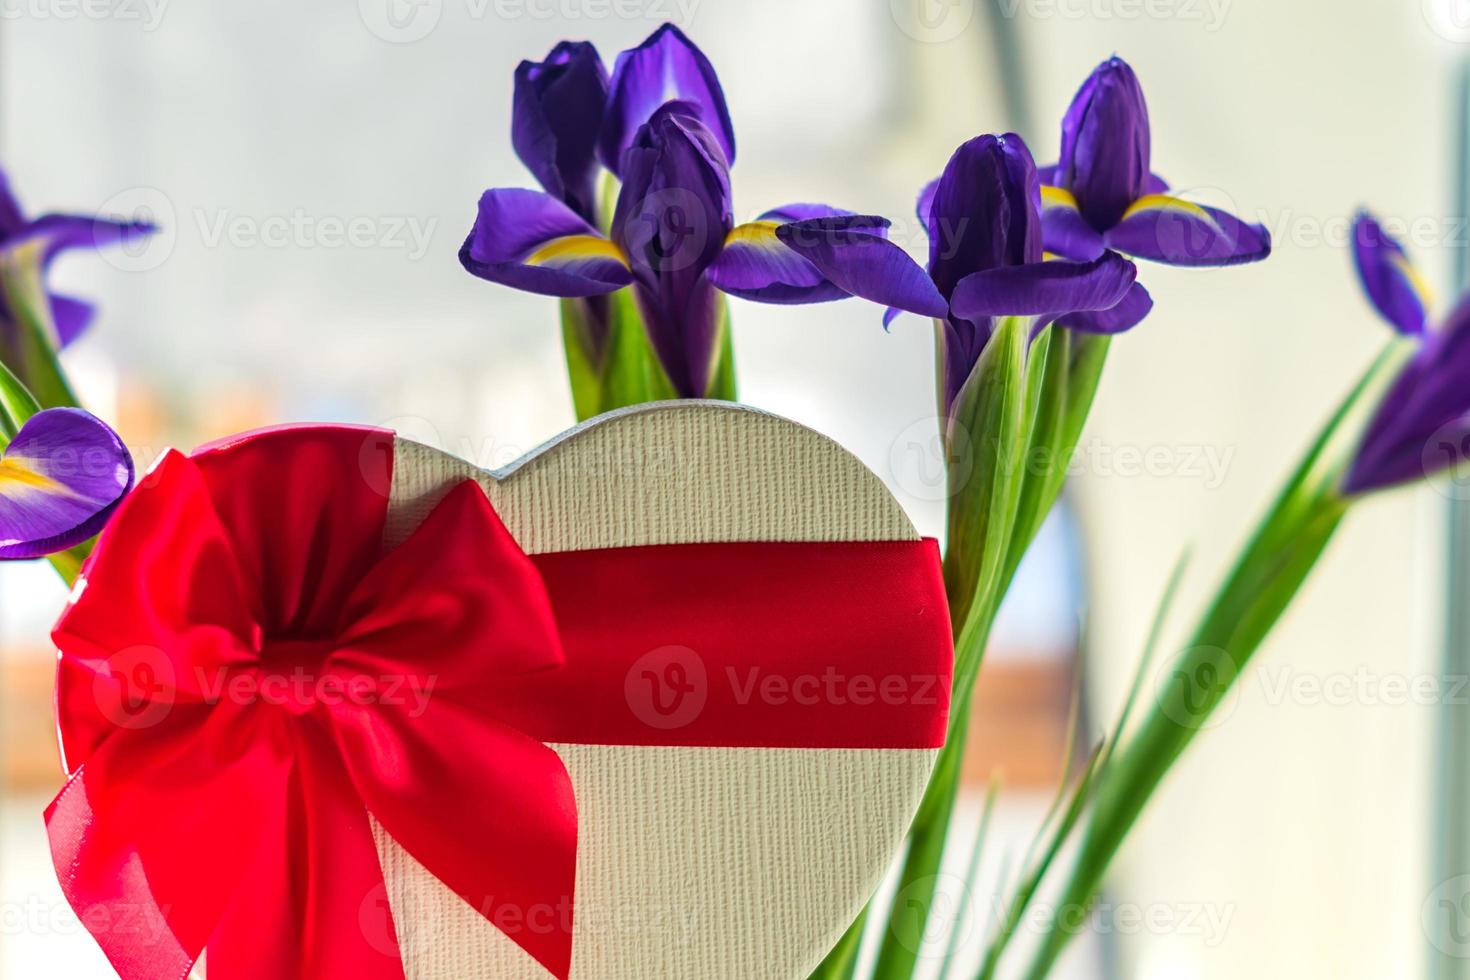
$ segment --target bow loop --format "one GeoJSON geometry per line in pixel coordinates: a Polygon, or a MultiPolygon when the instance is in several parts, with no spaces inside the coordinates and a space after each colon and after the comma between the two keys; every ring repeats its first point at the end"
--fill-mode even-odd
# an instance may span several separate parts
{"type": "Polygon", "coordinates": [[[545,588],[474,482],[458,486],[399,549],[380,555],[392,459],[380,433],[350,429],[277,430],[189,457],[170,451],[118,511],[53,634],[60,657],[59,725],[69,765],[81,766],[47,815],[53,853],[65,892],[78,911],[147,909],[156,928],[149,938],[98,936],[124,980],[184,974],[208,944],[212,977],[353,975],[357,980],[402,980],[390,919],[375,944],[346,926],[382,881],[368,815],[376,816],[411,854],[488,916],[494,903],[565,908],[559,927],[511,936],[560,978],[569,971],[577,822],[569,777],[553,750],[492,717],[496,679],[557,668],[564,658],[545,588]],[[343,892],[365,892],[343,905],[343,892]]]}

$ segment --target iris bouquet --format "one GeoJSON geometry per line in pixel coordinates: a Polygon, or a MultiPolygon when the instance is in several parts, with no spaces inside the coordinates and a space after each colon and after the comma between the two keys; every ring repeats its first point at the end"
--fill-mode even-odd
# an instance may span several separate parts
{"type": "MultiPolygon", "coordinates": [[[[940,176],[920,190],[916,213],[929,239],[923,267],[887,238],[887,219],[821,205],[782,205],[741,226],[731,221],[729,169],[736,145],[729,113],[709,60],[678,30],[668,25],[617,60],[609,78],[591,45],[566,43],[516,71],[513,141],[545,192],[487,190],[460,258],[470,273],[505,285],[560,297],[568,363],[579,416],[654,397],[735,397],[727,296],[791,305],[856,297],[884,306],[885,329],[904,311],[932,319],[935,331],[940,432],[951,465],[944,567],[957,651],[951,733],[909,837],[895,901],[884,919],[865,910],[813,977],[854,978],[865,936],[878,948],[870,976],[892,980],[916,975],[924,942],[940,918],[935,893],[956,802],[969,705],[994,619],[1023,557],[1057,499],[1101,379],[1113,337],[1142,323],[1154,306],[1135,262],[1218,268],[1264,260],[1272,249],[1265,227],[1176,195],[1151,167],[1152,132],[1141,82],[1122,58],[1108,58],[1085,80],[1062,119],[1059,161],[1039,167],[1018,134],[981,135],[957,147],[940,176]]],[[[1460,309],[1435,333],[1425,330],[1426,293],[1399,246],[1365,215],[1355,223],[1356,263],[1371,300],[1401,335],[1353,386],[1275,500],[1201,618],[1167,685],[1151,705],[1137,705],[1138,680],[1118,722],[1059,798],[987,951],[978,976],[993,976],[1027,907],[1048,876],[1062,877],[1063,913],[1041,943],[1028,975],[1042,977],[1083,920],[1114,854],[1161,781],[1291,602],[1350,507],[1365,495],[1454,466],[1467,454],[1470,363],[1460,352],[1460,309]],[[1079,854],[1070,870],[1055,865],[1063,843],[1080,836],[1079,854]],[[1401,346],[1420,346],[1406,363],[1401,346]]]]}

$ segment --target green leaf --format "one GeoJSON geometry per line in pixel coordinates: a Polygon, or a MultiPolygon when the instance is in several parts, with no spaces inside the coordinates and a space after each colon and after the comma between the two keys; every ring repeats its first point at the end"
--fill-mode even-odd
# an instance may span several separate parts
{"type": "MultiPolygon", "coordinates": [[[[1065,810],[1061,807],[1065,794],[1065,780],[1061,785],[1021,865],[1032,869],[1018,886],[995,938],[988,945],[978,980],[992,977],[1015,931],[1075,826],[1089,798],[1105,780],[1112,754],[1126,732],[1132,711],[1153,657],[1187,563],[1187,553],[1177,560],[1158,606],[1136,670],[1112,733],[1103,740],[1065,810]],[[1041,860],[1032,866],[1032,856],[1044,839],[1046,843],[1041,860]],[[1059,811],[1065,816],[1048,837],[1045,833],[1059,811]]],[[[1071,769],[1076,722],[1082,688],[1079,683],[1078,698],[1074,700],[1068,727],[1066,753],[1061,770],[1065,776],[1071,769]]]]}
{"type": "MultiPolygon", "coordinates": [[[[954,622],[967,623],[977,603],[983,608],[998,583],[1010,543],[1025,468],[1024,459],[1029,434],[1026,427],[1031,403],[1027,391],[1030,318],[1005,318],[1000,323],[956,397],[946,424],[945,439],[950,465],[948,530],[944,572],[954,622]]],[[[957,648],[956,677],[958,682],[977,667],[981,650],[957,648]]],[[[1045,350],[1040,350],[1037,358],[1044,366],[1045,350]]]]}
{"type": "Polygon", "coordinates": [[[909,850],[900,874],[899,891],[879,951],[875,980],[903,980],[913,974],[932,907],[959,781],[969,715],[969,702],[993,619],[1004,590],[1004,571],[1026,469],[1025,460],[1051,340],[1050,330],[1032,342],[1030,317],[1002,319],[952,406],[945,435],[950,468],[949,527],[944,569],[951,615],[958,628],[950,730],[910,834],[909,850]]]}
{"type": "Polygon", "coordinates": [[[578,421],[618,408],[676,397],[674,389],[648,341],[642,317],[631,289],[622,289],[604,298],[605,335],[600,345],[592,343],[597,330],[589,320],[594,314],[593,302],[577,299],[561,300],[562,329],[569,378],[578,421]]]}
{"type": "MultiPolygon", "coordinates": [[[[1111,762],[1070,875],[1063,890],[1061,908],[1086,908],[1092,901],[1114,856],[1158,787],[1223,699],[1297,594],[1325,550],[1352,503],[1337,492],[1341,476],[1352,457],[1362,425],[1404,349],[1397,341],[1382,353],[1332,415],[1237,558],[1233,568],[1191,634],[1183,652],[1138,729],[1111,762]]],[[[1057,918],[1044,938],[1025,976],[1034,980],[1044,977],[1081,924],[1057,918]]]]}
{"type": "Polygon", "coordinates": [[[36,400],[20,381],[4,364],[0,362],[0,450],[4,449],[15,436],[28,419],[42,410],[36,400]]]}
{"type": "Polygon", "coordinates": [[[1000,778],[993,776],[987,791],[973,841],[963,881],[963,887],[953,926],[950,932],[938,980],[949,980],[957,964],[963,924],[974,914],[974,898],[979,886],[979,873],[984,855],[984,847],[992,820],[1000,786],[1000,778]]]}
{"type": "Polygon", "coordinates": [[[78,402],[66,379],[59,362],[50,304],[42,282],[41,245],[37,242],[0,253],[0,287],[13,318],[15,349],[4,351],[2,359],[43,408],[77,406],[78,402]]]}
{"type": "Polygon", "coordinates": [[[721,294],[719,301],[721,307],[720,322],[720,337],[715,347],[716,359],[710,387],[706,398],[733,401],[738,401],[730,314],[727,300],[721,294]]]}

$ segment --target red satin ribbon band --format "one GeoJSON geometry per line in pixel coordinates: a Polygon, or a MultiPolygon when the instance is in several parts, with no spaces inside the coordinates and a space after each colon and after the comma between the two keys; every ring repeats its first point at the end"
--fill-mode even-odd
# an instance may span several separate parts
{"type": "Polygon", "coordinates": [[[574,788],[550,742],[658,746],[926,749],[943,744],[952,649],[935,544],[924,542],[675,545],[524,556],[474,483],[457,486],[402,546],[379,555],[391,477],[391,438],[368,429],[316,428],[267,432],[187,458],[167,456],[116,514],[86,571],[86,583],[57,626],[59,727],[72,778],[47,814],[54,858],[65,893],[125,980],[182,977],[207,944],[211,980],[266,976],[401,980],[403,972],[367,814],[418,860],[560,979],[569,975],[577,829],[574,788]],[[530,910],[560,910],[537,921],[530,910]]]}

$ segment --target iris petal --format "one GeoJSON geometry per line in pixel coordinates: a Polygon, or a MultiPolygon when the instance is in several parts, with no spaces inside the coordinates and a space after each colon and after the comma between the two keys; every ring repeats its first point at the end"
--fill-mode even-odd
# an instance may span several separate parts
{"type": "Polygon", "coordinates": [[[512,122],[512,144],[518,156],[547,192],[569,204],[575,211],[591,221],[596,212],[597,135],[603,119],[609,80],[595,47],[588,42],[560,42],[542,62],[523,61],[515,71],[512,122]]]}
{"type": "Polygon", "coordinates": [[[1470,455],[1470,295],[1460,301],[1440,329],[1428,335],[1415,358],[1405,365],[1376,410],[1343,484],[1346,493],[1360,493],[1414,480],[1465,461],[1470,455]]]}
{"type": "Polygon", "coordinates": [[[710,281],[727,293],[755,301],[782,304],[814,303],[841,299],[850,295],[826,279],[814,265],[779,240],[776,230],[784,224],[818,218],[846,216],[849,212],[819,204],[800,203],[784,205],[767,211],[754,221],[737,226],[727,237],[723,251],[707,271],[710,281]]]}
{"type": "Polygon", "coordinates": [[[1023,140],[1014,134],[978,136],[961,145],[950,158],[934,192],[930,212],[929,271],[941,294],[948,296],[960,279],[977,271],[1041,261],[1042,253],[1041,221],[1038,209],[1039,185],[1033,159],[1023,140]]]}
{"type": "Polygon", "coordinates": [[[24,424],[0,460],[0,559],[36,558],[72,547],[95,535],[133,484],[133,460],[117,435],[100,420],[76,408],[53,408],[37,414],[24,424]]]}
{"type": "Polygon", "coordinates": [[[951,309],[955,315],[971,320],[1005,316],[1035,316],[1047,318],[1080,311],[1108,310],[1119,304],[1136,279],[1136,266],[1115,253],[1109,252],[1089,263],[1053,261],[983,270],[961,279],[951,296],[951,309]]]}
{"type": "Polygon", "coordinates": [[[460,252],[460,261],[467,271],[481,278],[531,292],[564,297],[584,297],[608,293],[629,284],[633,279],[620,249],[597,234],[589,224],[564,203],[544,193],[520,189],[490,189],[481,198],[476,222],[460,252]]]}
{"type": "Polygon", "coordinates": [[[1061,327],[1086,333],[1113,334],[1129,330],[1143,320],[1152,310],[1153,302],[1147,290],[1135,281],[1118,304],[1105,310],[1073,312],[1057,318],[1056,322],[1061,327]]]}
{"type": "Polygon", "coordinates": [[[1075,261],[1090,261],[1100,256],[1105,249],[1102,236],[1088,223],[1079,210],[1075,197],[1068,190],[1043,184],[1040,189],[1042,231],[1044,246],[1049,251],[1075,261]]]}
{"type": "Polygon", "coordinates": [[[93,304],[73,297],[51,294],[50,301],[53,323],[56,331],[58,347],[65,348],[84,332],[95,315],[96,309],[93,304]]]}
{"type": "Polygon", "coordinates": [[[930,277],[904,250],[886,238],[887,220],[878,217],[851,215],[842,217],[818,218],[784,225],[775,230],[779,240],[810,262],[830,281],[844,292],[881,304],[933,317],[945,317],[949,306],[930,277]]]}
{"type": "Polygon", "coordinates": [[[813,264],[780,241],[776,233],[782,222],[771,220],[758,220],[738,226],[732,230],[719,257],[707,270],[708,279],[724,292],[751,300],[785,304],[829,301],[843,298],[849,295],[829,282],[813,264]]]}
{"type": "Polygon", "coordinates": [[[1268,256],[1271,250],[1270,234],[1263,225],[1247,223],[1224,211],[1165,195],[1145,195],[1132,205],[1119,223],[1104,235],[1107,246],[1132,256],[1179,266],[1223,266],[1257,261],[1268,256]]]}
{"type": "Polygon", "coordinates": [[[689,103],[702,123],[713,133],[728,165],[735,160],[735,142],[733,128],[719,80],[708,58],[673,24],[664,24],[637,47],[620,53],[612,77],[607,111],[599,138],[599,152],[605,166],[622,178],[622,157],[641,128],[661,105],[674,100],[689,103]]]}
{"type": "Polygon", "coordinates": [[[158,229],[148,221],[114,219],[80,215],[48,214],[36,219],[3,242],[3,247],[7,249],[23,244],[41,241],[43,262],[48,262],[62,251],[77,248],[101,248],[117,244],[125,246],[133,245],[158,229]]]}
{"type": "Polygon", "coordinates": [[[1132,201],[1147,192],[1150,173],[1151,135],[1148,113],[1141,86],[1128,63],[1114,56],[1098,66],[1080,88],[1063,120],[1060,157],[1055,176],[1057,185],[1067,188],[1075,195],[1082,213],[1093,227],[1103,231],[1117,222],[1132,201]]]}
{"type": "Polygon", "coordinates": [[[1379,314],[1399,332],[1406,335],[1418,335],[1424,332],[1428,307],[1432,304],[1428,286],[1409,261],[1401,244],[1385,232],[1377,220],[1366,212],[1360,212],[1353,222],[1353,256],[1358,275],[1370,300],[1379,314]]]}

